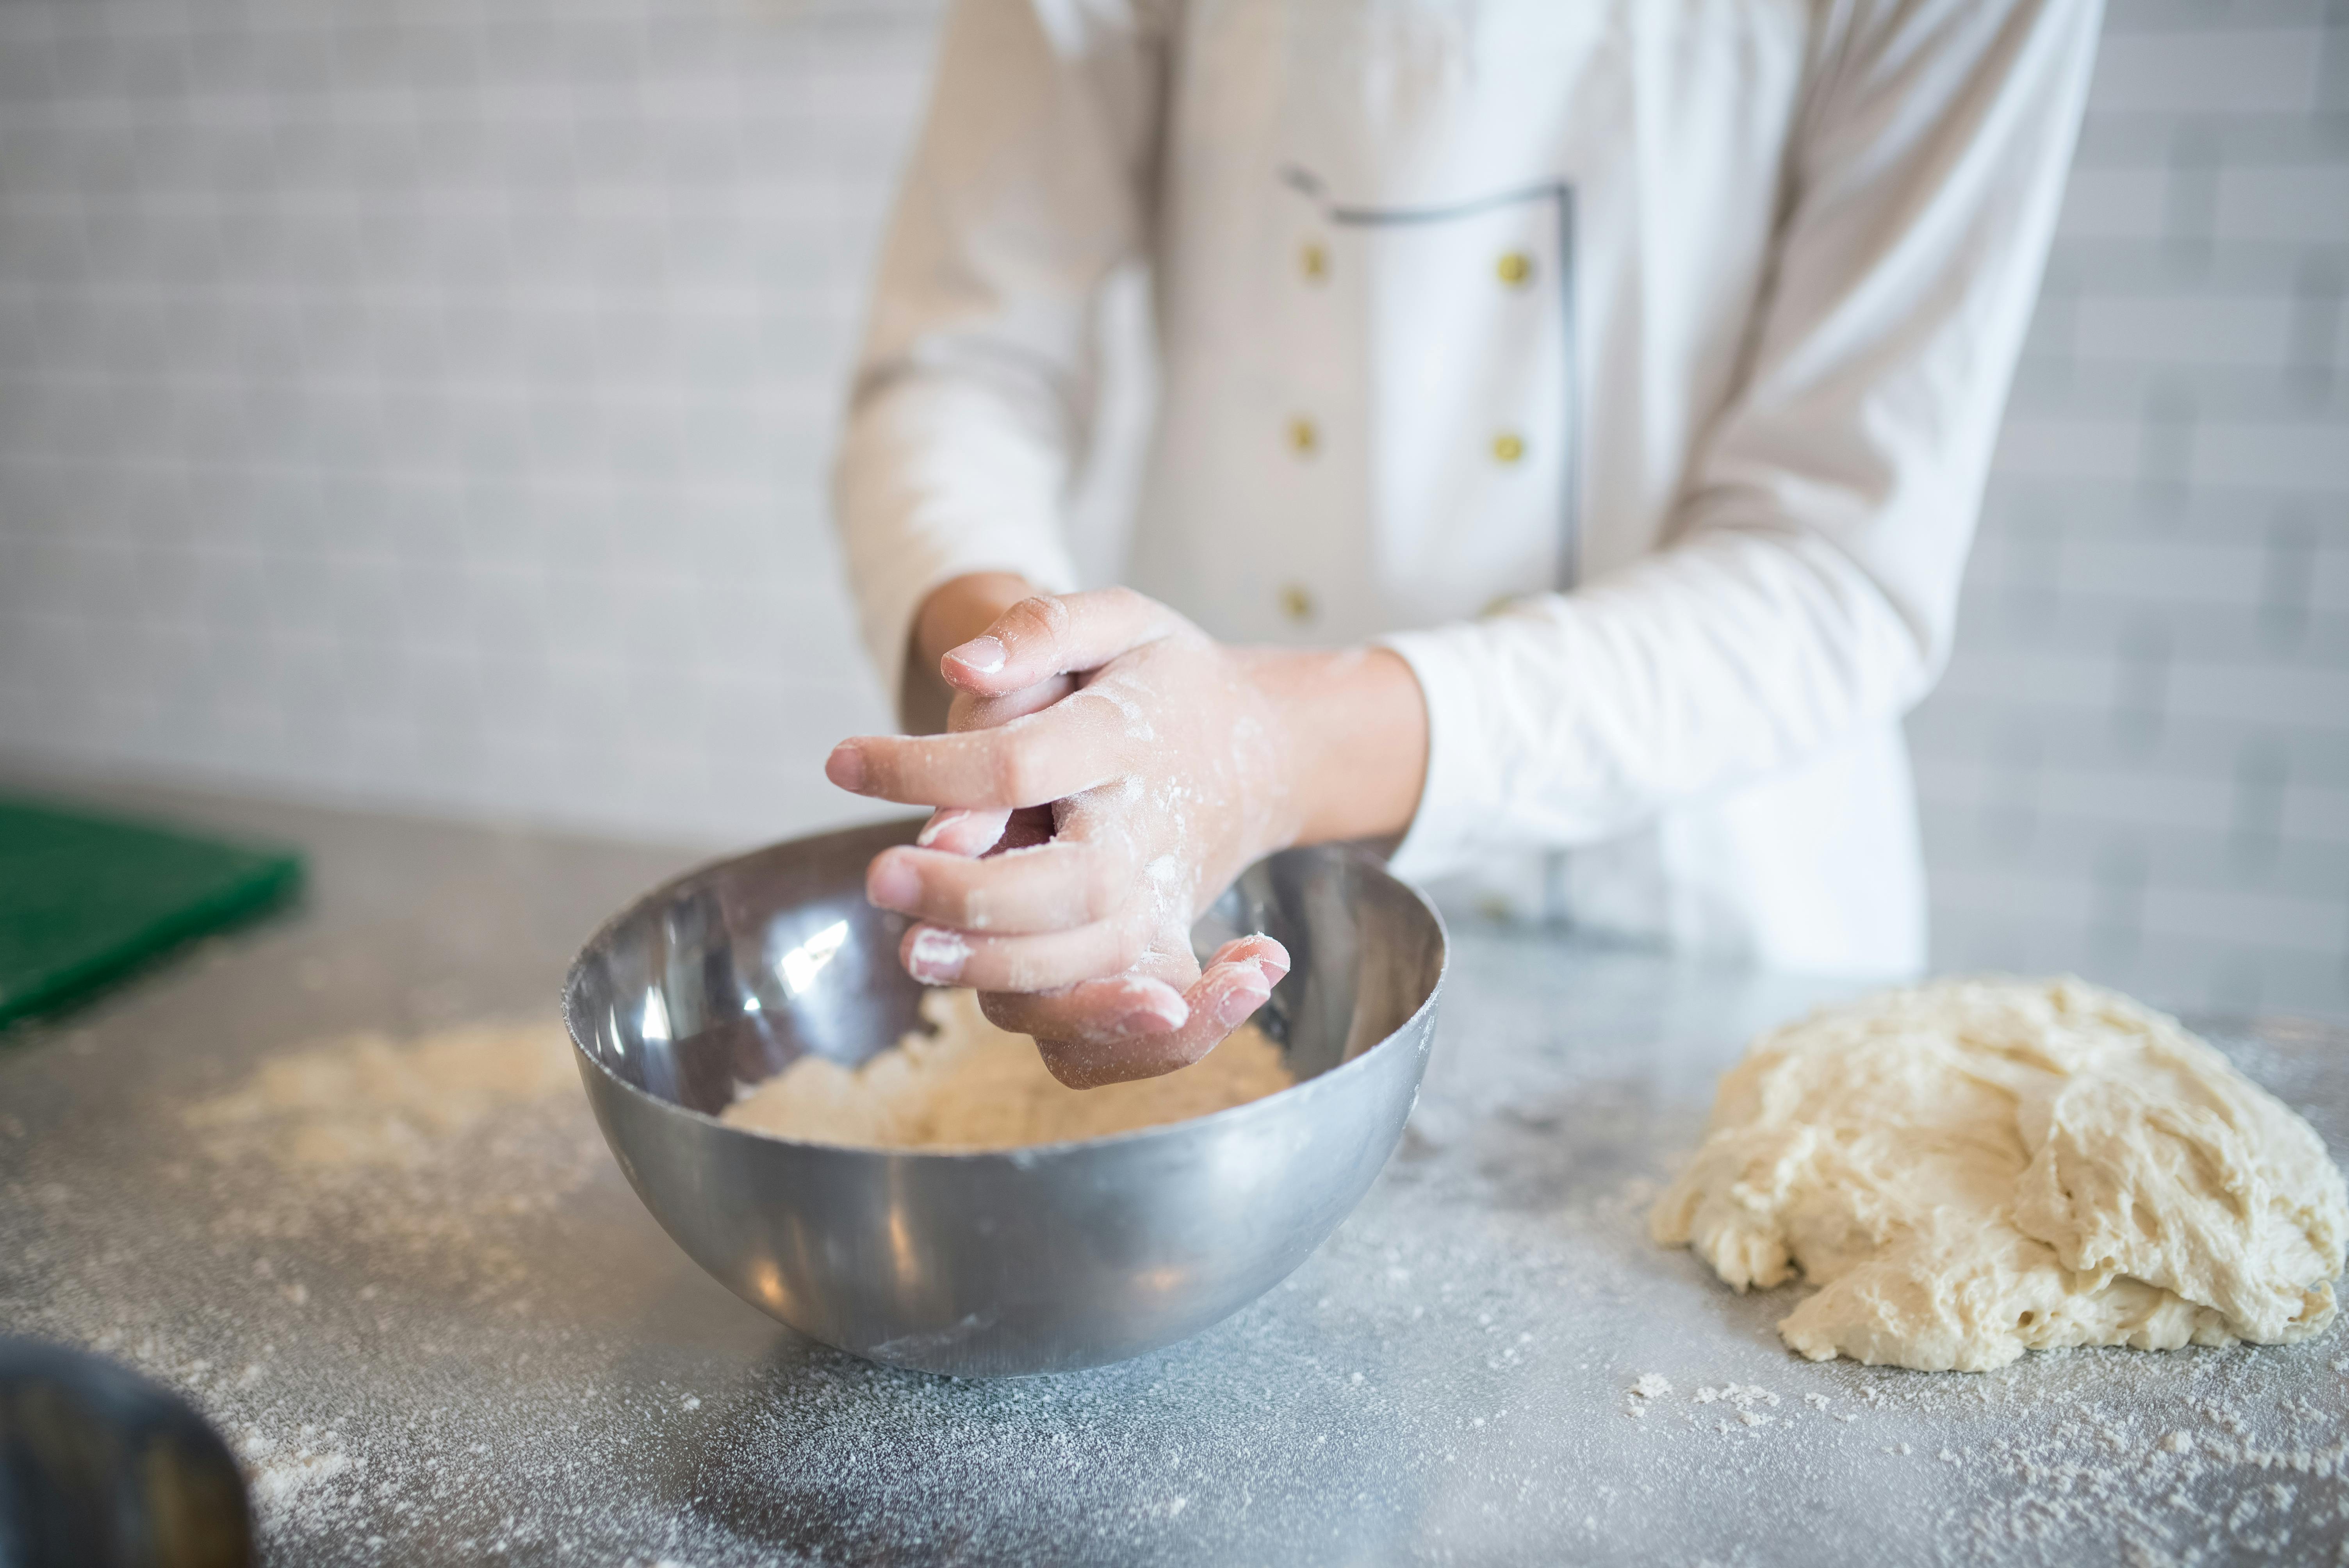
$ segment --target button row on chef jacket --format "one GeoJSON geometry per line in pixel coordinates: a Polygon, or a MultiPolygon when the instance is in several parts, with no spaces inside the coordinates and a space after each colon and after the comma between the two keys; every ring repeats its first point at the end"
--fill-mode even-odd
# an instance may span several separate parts
{"type": "MultiPolygon", "coordinates": [[[[1316,604],[1308,588],[1293,582],[1282,586],[1277,593],[1282,614],[1294,624],[1309,624],[1316,614],[1316,604]]],[[[1522,287],[1531,281],[1535,269],[1531,258],[1520,252],[1508,252],[1497,259],[1495,274],[1506,286],[1522,287]]],[[[1319,449],[1319,430],[1312,420],[1301,416],[1291,418],[1288,431],[1290,449],[1299,457],[1310,457],[1319,449]]],[[[1330,268],[1329,253],[1319,242],[1309,242],[1300,246],[1299,270],[1308,282],[1318,284],[1327,280],[1330,268]]],[[[1513,432],[1501,432],[1493,438],[1490,452],[1496,462],[1513,465],[1523,459],[1526,448],[1522,437],[1513,432]]],[[[1488,607],[1488,614],[1509,601],[1506,595],[1488,607]]]]}
{"type": "MultiPolygon", "coordinates": [[[[1532,259],[1523,253],[1512,251],[1502,255],[1495,263],[1496,275],[1503,284],[1514,288],[1521,288],[1531,281],[1535,270],[1532,259]]],[[[1495,460],[1503,464],[1515,464],[1522,459],[1526,452],[1526,443],[1519,434],[1506,431],[1496,435],[1492,441],[1491,450],[1495,460]]]]}
{"type": "MultiPolygon", "coordinates": [[[[1311,419],[1300,416],[1290,419],[1288,432],[1288,443],[1292,450],[1300,457],[1309,457],[1319,449],[1320,437],[1318,427],[1311,419]]],[[[1502,432],[1493,438],[1490,449],[1495,460],[1503,464],[1515,464],[1524,458],[1526,449],[1523,438],[1514,432],[1502,432]]]]}
{"type": "MultiPolygon", "coordinates": [[[[1533,278],[1533,260],[1522,252],[1505,253],[1495,263],[1495,273],[1502,283],[1512,287],[1522,287],[1533,278]]],[[[1288,443],[1293,452],[1301,457],[1311,456],[1319,447],[1319,428],[1309,418],[1293,417],[1288,427],[1288,443]]],[[[1316,241],[1303,243],[1299,255],[1300,271],[1309,282],[1319,284],[1327,278],[1330,264],[1327,250],[1316,241]]],[[[1523,438],[1513,432],[1501,432],[1493,438],[1490,449],[1495,459],[1503,464],[1514,464],[1521,460],[1526,449],[1523,438]]]]}
{"type": "MultiPolygon", "coordinates": [[[[1513,251],[1501,255],[1495,262],[1495,273],[1501,283],[1511,287],[1522,287],[1532,280],[1535,269],[1532,258],[1524,253],[1513,251]]],[[[1309,241],[1302,244],[1299,251],[1300,273],[1309,282],[1317,284],[1326,281],[1330,268],[1327,249],[1320,242],[1309,241]]]]}

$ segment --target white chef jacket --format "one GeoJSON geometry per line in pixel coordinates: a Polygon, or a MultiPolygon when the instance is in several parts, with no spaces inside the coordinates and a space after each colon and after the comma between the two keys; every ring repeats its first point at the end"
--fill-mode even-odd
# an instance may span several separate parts
{"type": "Polygon", "coordinates": [[[940,582],[974,570],[1012,570],[1057,591],[1077,585],[1061,516],[1092,415],[1097,304],[1106,277],[1134,260],[1152,273],[1162,397],[1127,579],[1225,638],[1274,644],[1380,639],[1408,660],[1426,699],[1432,742],[1423,798],[1392,864],[1416,878],[1550,849],[1551,892],[1575,922],[1798,968],[1899,973],[1924,959],[1924,881],[1899,717],[1938,676],[2002,407],[2054,222],[2094,55],[2096,0],[963,0],[947,22],[934,97],[887,240],[835,479],[835,502],[873,656],[895,692],[914,612],[940,582]]]}

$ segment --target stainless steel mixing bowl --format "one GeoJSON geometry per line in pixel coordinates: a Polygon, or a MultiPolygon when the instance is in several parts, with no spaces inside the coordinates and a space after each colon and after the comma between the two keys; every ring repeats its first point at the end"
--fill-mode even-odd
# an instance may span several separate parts
{"type": "Polygon", "coordinates": [[[1195,1333],[1254,1300],[1298,1266],[1357,1203],[1399,1140],[1431,1049],[1446,946],[1440,921],[1424,899],[1359,855],[1329,848],[1283,852],[1250,870],[1194,933],[1203,953],[1240,932],[1265,931],[1286,944],[1296,965],[1259,1018],[1301,1081],[1271,1098],[1190,1121],[1098,1140],[990,1153],[885,1152],[798,1142],[725,1126],[714,1118],[743,1084],[766,1078],[808,1050],[853,1066],[916,1027],[919,988],[895,962],[904,918],[871,908],[862,893],[866,862],[885,846],[909,841],[919,824],[910,820],[782,843],[693,872],[648,893],[598,931],[573,964],[564,1010],[588,1095],[610,1148],[649,1211],[690,1256],[747,1301],[815,1339],[880,1362],[968,1377],[1069,1370],[1127,1358],[1195,1333]]]}

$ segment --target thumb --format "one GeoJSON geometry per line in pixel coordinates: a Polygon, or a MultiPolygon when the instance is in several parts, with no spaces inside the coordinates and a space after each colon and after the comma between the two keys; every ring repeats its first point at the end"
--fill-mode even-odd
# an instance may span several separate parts
{"type": "Polygon", "coordinates": [[[984,634],[948,651],[941,661],[941,674],[950,686],[975,696],[994,696],[1015,692],[1051,677],[1094,669],[1133,648],[1163,637],[1181,624],[1174,613],[1149,598],[1127,589],[1114,588],[1061,595],[1038,595],[1013,604],[984,634]]]}

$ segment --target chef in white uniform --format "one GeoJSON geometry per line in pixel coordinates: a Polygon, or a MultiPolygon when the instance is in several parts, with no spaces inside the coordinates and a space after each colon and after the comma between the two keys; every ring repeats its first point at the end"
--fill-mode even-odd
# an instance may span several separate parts
{"type": "Polygon", "coordinates": [[[1083,1082],[1164,1068],[1203,1051],[1286,963],[1266,944],[1195,970],[1179,932],[1246,859],[1288,841],[1386,834],[1400,875],[1526,867],[1530,895],[1578,924],[1785,966],[1898,975],[1924,960],[1924,882],[1900,719],[1940,671],[1993,440],[2056,214],[2100,23],[2097,0],[961,0],[947,26],[933,100],[891,227],[836,475],[836,507],[872,655],[912,715],[954,704],[953,737],[845,742],[831,776],[864,793],[944,808],[926,845],[875,862],[874,898],[920,917],[906,953],[917,974],[981,985],[1002,1020],[1042,1030],[1056,1068],[1083,1082]],[[1105,279],[1130,262],[1148,266],[1163,370],[1127,594],[1080,594],[1062,517],[1094,417],[1095,335],[1105,279]],[[1070,853],[975,860],[1016,807],[1070,853]],[[1144,645],[1154,666],[1108,681],[1144,645]]]}

